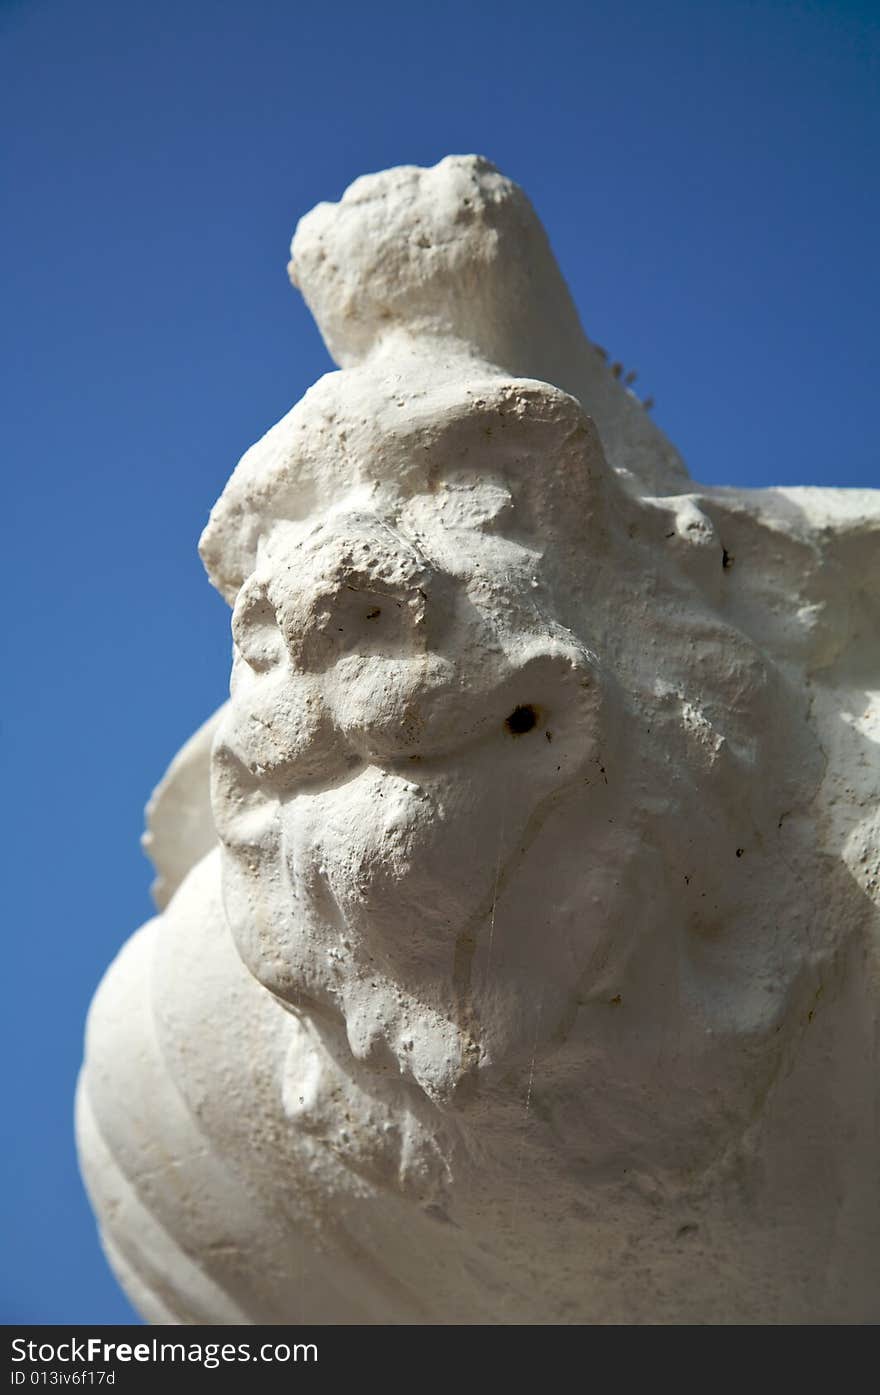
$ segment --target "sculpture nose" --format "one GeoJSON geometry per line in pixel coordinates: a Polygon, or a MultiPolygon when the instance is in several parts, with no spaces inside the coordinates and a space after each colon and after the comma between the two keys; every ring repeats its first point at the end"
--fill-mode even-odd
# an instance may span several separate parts
{"type": "Polygon", "coordinates": [[[242,589],[233,617],[233,633],[241,656],[257,671],[273,666],[286,654],[296,671],[317,674],[332,668],[341,657],[354,653],[403,659],[424,648],[423,630],[427,592],[432,570],[416,548],[380,519],[366,515],[347,515],[320,525],[297,543],[285,567],[274,567],[271,581],[263,584],[253,576],[242,589]]]}

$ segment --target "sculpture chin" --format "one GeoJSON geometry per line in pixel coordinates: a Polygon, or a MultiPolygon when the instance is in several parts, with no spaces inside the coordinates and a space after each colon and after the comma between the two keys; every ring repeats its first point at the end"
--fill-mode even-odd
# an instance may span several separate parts
{"type": "Polygon", "coordinates": [[[263,802],[263,837],[238,843],[228,825],[224,830],[223,889],[225,910],[240,955],[260,983],[294,1010],[318,1014],[325,1031],[341,1028],[354,1059],[381,1072],[411,1080],[435,1102],[449,1102],[475,1072],[521,1059],[535,1043],[526,1012],[498,1013],[499,1003],[532,996],[517,974],[527,928],[507,908],[513,880],[539,882],[545,868],[530,863],[530,847],[552,809],[567,798],[563,788],[536,805],[528,785],[482,778],[471,759],[467,768],[420,769],[418,779],[370,765],[332,789],[263,802]],[[477,945],[491,957],[475,982],[477,945]]]}

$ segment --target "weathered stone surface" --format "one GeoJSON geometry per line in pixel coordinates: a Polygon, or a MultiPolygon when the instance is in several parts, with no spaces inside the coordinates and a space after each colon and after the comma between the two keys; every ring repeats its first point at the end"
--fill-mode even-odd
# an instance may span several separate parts
{"type": "Polygon", "coordinates": [[[115,1272],[148,1319],[181,1322],[834,1322],[880,1318],[878,1168],[878,619],[880,494],[868,490],[703,488],[583,332],[540,225],[523,193],[485,161],[468,156],[368,177],[300,221],[290,269],[342,371],[328,374],[242,459],[212,513],[200,547],[211,578],[234,608],[231,702],[180,754],[153,804],[150,837],[160,865],[162,913],[124,946],[93,1003],[77,1111],[83,1169],[115,1272]]]}

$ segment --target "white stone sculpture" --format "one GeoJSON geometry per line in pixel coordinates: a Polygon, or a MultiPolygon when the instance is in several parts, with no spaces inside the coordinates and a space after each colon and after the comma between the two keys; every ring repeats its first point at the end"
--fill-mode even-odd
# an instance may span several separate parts
{"type": "Polygon", "coordinates": [[[328,374],[242,459],[212,513],[200,547],[210,577],[234,608],[231,700],[179,755],[150,807],[161,913],[124,946],[93,1002],[77,1114],[82,1165],[110,1261],[133,1302],[150,1321],[255,1323],[857,1322],[880,1319],[880,1211],[878,1155],[878,659],[880,493],[866,490],[702,488],[584,332],[526,196],[482,158],[370,175],[300,221],[290,269],[342,371],[328,374]]]}

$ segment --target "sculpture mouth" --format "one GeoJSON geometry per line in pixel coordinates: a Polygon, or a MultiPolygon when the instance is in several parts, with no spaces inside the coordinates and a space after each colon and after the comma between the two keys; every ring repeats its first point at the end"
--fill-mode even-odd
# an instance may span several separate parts
{"type": "Polygon", "coordinates": [[[520,765],[523,777],[545,784],[553,770],[564,776],[599,741],[603,682],[596,657],[568,632],[549,635],[525,634],[511,638],[508,650],[471,654],[461,665],[429,653],[418,659],[350,658],[320,679],[293,672],[261,687],[265,680],[248,677],[234,688],[231,708],[214,745],[214,767],[227,767],[245,799],[261,788],[278,801],[338,786],[371,765],[416,780],[472,762],[476,768],[488,752],[500,767],[520,765]]]}

